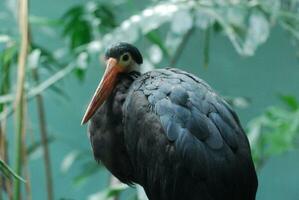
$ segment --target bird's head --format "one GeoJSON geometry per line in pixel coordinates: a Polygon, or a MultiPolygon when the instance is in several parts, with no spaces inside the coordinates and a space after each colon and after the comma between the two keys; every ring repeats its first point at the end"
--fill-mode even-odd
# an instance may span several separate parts
{"type": "Polygon", "coordinates": [[[143,61],[142,55],[136,47],[132,45],[127,43],[121,42],[122,43],[117,43],[108,48],[105,53],[106,68],[103,76],[95,92],[91,101],[90,102],[82,120],[82,124],[86,123],[94,114],[98,108],[102,105],[109,96],[113,90],[116,84],[117,80],[118,74],[123,73],[127,73],[131,71],[138,70],[140,65],[143,61]]]}

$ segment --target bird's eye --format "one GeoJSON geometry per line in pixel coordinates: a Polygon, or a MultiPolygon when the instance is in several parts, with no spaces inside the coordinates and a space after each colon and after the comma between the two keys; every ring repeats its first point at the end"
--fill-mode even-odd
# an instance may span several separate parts
{"type": "Polygon", "coordinates": [[[124,54],[122,57],[123,62],[124,61],[128,61],[129,59],[129,55],[128,54],[124,54]]]}
{"type": "Polygon", "coordinates": [[[119,64],[124,67],[127,67],[132,64],[132,58],[130,53],[124,53],[124,55],[123,53],[119,59],[119,64]]]}
{"type": "Polygon", "coordinates": [[[131,58],[131,55],[129,53],[125,53],[121,56],[120,60],[125,63],[129,62],[131,58]]]}

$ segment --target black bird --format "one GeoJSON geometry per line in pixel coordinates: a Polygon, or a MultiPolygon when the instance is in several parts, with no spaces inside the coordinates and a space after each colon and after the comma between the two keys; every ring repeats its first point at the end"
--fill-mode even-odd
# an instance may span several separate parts
{"type": "Polygon", "coordinates": [[[117,43],[106,50],[105,56],[107,64],[106,70],[82,120],[82,125],[90,119],[89,130],[89,135],[95,159],[102,162],[114,176],[124,183],[131,184],[137,183],[143,186],[149,200],[254,200],[257,188],[257,178],[250,151],[249,143],[236,114],[226,102],[214,92],[210,86],[201,79],[189,73],[175,68],[159,69],[142,74],[138,70],[143,61],[142,55],[136,47],[127,43],[117,43]]]}

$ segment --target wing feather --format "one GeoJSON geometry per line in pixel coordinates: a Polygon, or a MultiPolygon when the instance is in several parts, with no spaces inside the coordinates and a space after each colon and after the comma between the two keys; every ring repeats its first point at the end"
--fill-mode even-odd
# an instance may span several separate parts
{"type": "MultiPolygon", "coordinates": [[[[256,189],[256,176],[251,158],[249,145],[246,137],[241,127],[237,116],[227,104],[213,91],[209,85],[202,80],[186,72],[176,69],[162,69],[146,73],[134,83],[130,90],[124,106],[124,110],[125,138],[129,141],[128,148],[133,158],[138,153],[137,160],[133,161],[146,169],[139,169],[136,171],[143,171],[145,181],[154,191],[152,184],[158,185],[163,183],[148,183],[148,176],[146,171],[150,171],[151,176],[163,177],[169,171],[179,174],[181,169],[188,170],[183,173],[190,173],[190,179],[199,180],[202,188],[206,188],[204,196],[219,197],[223,195],[236,193],[235,189],[236,185],[242,188],[242,184],[238,185],[238,176],[244,176],[245,179],[250,179],[252,183],[247,183],[239,193],[234,195],[241,198],[243,193],[250,191],[247,187],[256,189]],[[212,194],[214,185],[217,185],[219,191],[223,191],[216,194],[212,194]],[[243,151],[237,151],[241,145],[243,151]],[[246,160],[246,162],[239,162],[239,160],[246,160]],[[157,165],[165,167],[159,169],[157,165]],[[231,180],[232,183],[228,185],[231,180]]],[[[172,179],[169,176],[167,180],[172,179]]]]}

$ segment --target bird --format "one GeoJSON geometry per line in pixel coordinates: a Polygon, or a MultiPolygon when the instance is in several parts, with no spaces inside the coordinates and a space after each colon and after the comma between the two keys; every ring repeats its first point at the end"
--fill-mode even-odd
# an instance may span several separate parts
{"type": "Polygon", "coordinates": [[[258,185],[258,181],[250,149],[250,145],[237,115],[230,105],[203,80],[192,74],[176,68],[155,69],[145,73],[140,73],[140,67],[143,62],[143,57],[138,48],[131,44],[124,42],[119,42],[113,44],[106,49],[105,54],[106,70],[88,106],[81,123],[85,125],[89,120],[88,133],[95,160],[102,163],[110,172],[122,182],[129,185],[140,184],[144,189],[146,194],[150,200],[254,200],[258,185]]]}

